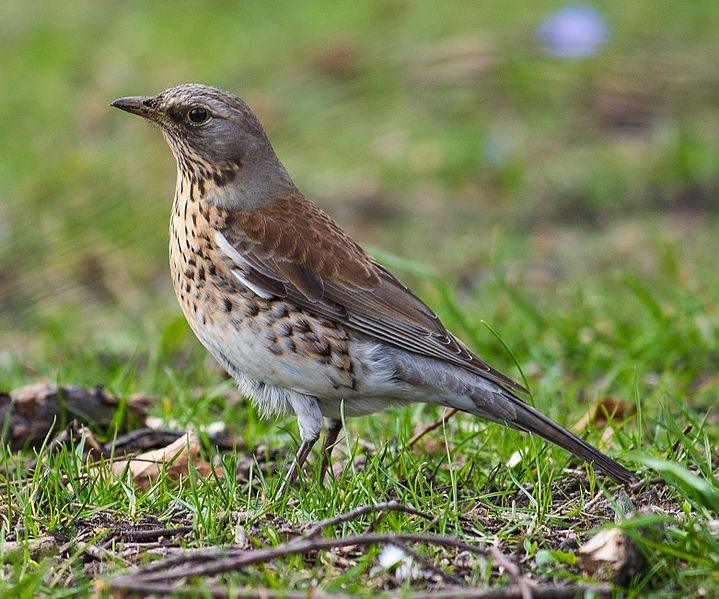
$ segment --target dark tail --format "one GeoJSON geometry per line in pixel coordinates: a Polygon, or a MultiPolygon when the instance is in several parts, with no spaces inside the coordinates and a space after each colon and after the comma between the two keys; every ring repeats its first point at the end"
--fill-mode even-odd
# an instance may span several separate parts
{"type": "Polygon", "coordinates": [[[535,434],[590,462],[617,481],[624,484],[636,481],[636,475],[583,440],[573,433],[564,428],[508,391],[502,396],[509,400],[516,413],[516,418],[505,422],[508,426],[535,434]]]}
{"type": "MultiPolygon", "coordinates": [[[[423,400],[461,410],[513,428],[533,433],[594,464],[604,472],[623,484],[637,480],[634,474],[571,432],[567,430],[523,401],[508,388],[495,381],[441,361],[421,357],[399,350],[393,351],[396,378],[408,384],[413,388],[423,389],[427,395],[423,400]]],[[[410,398],[416,400],[416,395],[410,398]]]]}

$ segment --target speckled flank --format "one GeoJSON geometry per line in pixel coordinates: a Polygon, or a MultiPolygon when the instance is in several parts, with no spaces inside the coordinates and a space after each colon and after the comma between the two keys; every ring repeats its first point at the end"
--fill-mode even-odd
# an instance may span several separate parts
{"type": "Polygon", "coordinates": [[[227,341],[229,331],[235,331],[239,337],[253,335],[246,343],[269,355],[281,366],[283,359],[311,361],[318,366],[330,367],[327,376],[335,390],[343,389],[357,390],[358,382],[355,376],[355,362],[350,357],[350,334],[336,323],[307,314],[283,299],[263,299],[241,284],[228,268],[226,258],[213,243],[211,231],[223,228],[228,216],[226,211],[200,200],[196,190],[184,180],[179,180],[170,223],[170,263],[173,285],[182,309],[192,328],[212,353],[212,345],[227,341]]]}
{"type": "Polygon", "coordinates": [[[319,365],[331,367],[333,384],[336,389],[345,388],[357,390],[357,381],[354,375],[354,362],[350,359],[349,348],[350,337],[346,330],[329,321],[313,319],[295,308],[292,312],[285,301],[262,300],[260,304],[260,313],[255,321],[255,326],[259,326],[264,333],[270,352],[278,357],[289,354],[309,359],[319,365]]]}

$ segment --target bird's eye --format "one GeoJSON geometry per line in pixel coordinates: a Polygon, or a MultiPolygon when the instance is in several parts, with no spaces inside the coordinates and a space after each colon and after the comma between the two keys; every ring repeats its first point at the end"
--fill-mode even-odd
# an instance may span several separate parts
{"type": "Polygon", "coordinates": [[[209,120],[210,116],[208,110],[202,107],[194,107],[189,110],[187,114],[187,118],[194,124],[202,124],[209,120]]]}

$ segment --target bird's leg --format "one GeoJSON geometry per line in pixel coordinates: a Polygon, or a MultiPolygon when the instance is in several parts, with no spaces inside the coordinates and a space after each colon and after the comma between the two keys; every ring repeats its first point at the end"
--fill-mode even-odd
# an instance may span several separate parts
{"type": "Polygon", "coordinates": [[[312,448],[318,439],[322,426],[323,417],[316,398],[298,393],[292,393],[288,395],[287,400],[297,416],[299,432],[302,440],[295,459],[286,476],[279,490],[279,497],[284,494],[288,486],[294,483],[312,448]]]}
{"type": "Polygon", "coordinates": [[[287,473],[286,477],[283,481],[278,493],[278,498],[284,495],[289,485],[293,484],[297,479],[299,472],[302,468],[312,448],[319,437],[315,437],[314,439],[303,440],[300,445],[295,458],[287,473]]]}
{"type": "Polygon", "coordinates": [[[329,465],[331,454],[338,436],[342,428],[342,421],[339,419],[331,419],[325,435],[324,441],[321,453],[322,457],[319,480],[321,484],[324,480],[325,475],[329,465]]]}

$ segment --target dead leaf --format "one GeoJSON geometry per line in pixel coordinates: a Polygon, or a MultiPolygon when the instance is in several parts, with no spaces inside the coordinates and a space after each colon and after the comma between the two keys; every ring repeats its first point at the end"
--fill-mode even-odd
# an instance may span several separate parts
{"type": "Polygon", "coordinates": [[[613,581],[623,585],[627,583],[635,576],[643,572],[647,566],[647,561],[636,542],[620,528],[611,528],[600,532],[578,548],[577,552],[580,558],[580,564],[585,573],[600,580],[613,581]]]}
{"type": "Polygon", "coordinates": [[[590,428],[599,429],[603,429],[602,436],[598,444],[599,449],[608,447],[611,443],[613,437],[614,429],[608,425],[610,419],[613,421],[620,421],[630,414],[634,413],[636,409],[634,405],[612,397],[604,397],[594,403],[585,415],[571,427],[572,431],[579,434],[590,428]]]}
{"type": "MultiPolygon", "coordinates": [[[[129,471],[135,484],[141,489],[146,489],[157,480],[163,472],[170,478],[176,480],[188,474],[190,462],[201,475],[206,475],[213,471],[213,466],[209,463],[200,459],[201,446],[199,437],[194,430],[190,430],[184,435],[165,447],[138,455],[129,459],[114,462],[112,466],[113,474],[117,477],[123,477],[129,471]]],[[[221,470],[215,468],[216,474],[221,475],[221,470]]]]}
{"type": "Polygon", "coordinates": [[[622,400],[611,397],[604,397],[594,403],[583,417],[573,425],[572,430],[576,433],[580,433],[587,429],[591,424],[593,428],[600,428],[608,425],[608,415],[614,421],[623,419],[627,415],[634,413],[635,409],[633,404],[628,404],[622,400]]]}

